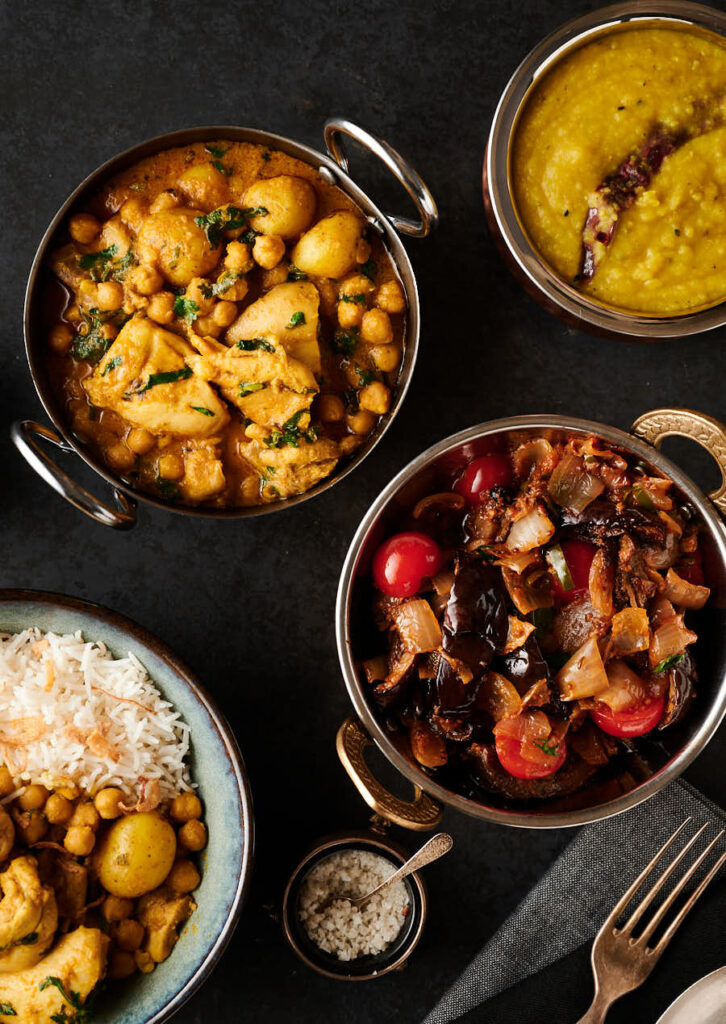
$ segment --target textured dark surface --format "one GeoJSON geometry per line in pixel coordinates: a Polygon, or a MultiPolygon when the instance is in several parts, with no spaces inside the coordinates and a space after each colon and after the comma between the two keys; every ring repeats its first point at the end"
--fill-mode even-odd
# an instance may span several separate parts
{"type": "MultiPolygon", "coordinates": [[[[560,21],[595,6],[566,0],[406,3],[191,3],[179,0],[174,4],[4,3],[0,9],[5,58],[2,63],[3,247],[0,489],[4,519],[0,584],[60,590],[104,603],[138,620],[169,643],[216,694],[237,732],[252,777],[258,823],[257,868],[245,916],[221,967],[177,1019],[189,1024],[211,1018],[260,1022],[418,1021],[568,840],[566,833],[514,832],[447,814],[457,845],[446,861],[427,870],[432,907],[425,936],[406,972],[361,987],[314,977],[288,952],[273,916],[288,873],[308,843],[323,832],[365,823],[367,813],[334,757],[334,731],[349,709],[334,651],[333,610],[338,571],[356,523],[386,481],[420,450],[456,429],[505,414],[547,412],[587,416],[625,428],[643,411],[663,404],[690,406],[723,418],[724,331],[698,339],[646,347],[598,340],[565,327],[524,297],[502,264],[484,230],[480,189],[481,161],[491,113],[509,75],[528,49],[560,21]],[[390,141],[419,169],[439,201],[442,224],[436,237],[409,246],[423,296],[422,350],[410,395],[384,442],[356,474],[301,509],[246,523],[198,521],[141,509],[137,530],[121,536],[90,522],[47,489],[7,443],[7,424],[16,417],[43,417],[29,377],[22,345],[21,314],[26,275],[40,236],[60,203],[81,178],[116,151],[158,133],[193,124],[231,123],[268,128],[319,148],[324,120],[335,113],[357,119],[390,141]]],[[[724,730],[689,776],[723,802],[724,730]]],[[[704,486],[714,482],[714,469],[688,445],[668,449],[704,486]]],[[[539,1001],[520,1019],[541,1018],[539,1001]]],[[[387,188],[374,173],[372,191],[387,188]]],[[[653,981],[654,1011],[662,1001],[653,981]]]]}

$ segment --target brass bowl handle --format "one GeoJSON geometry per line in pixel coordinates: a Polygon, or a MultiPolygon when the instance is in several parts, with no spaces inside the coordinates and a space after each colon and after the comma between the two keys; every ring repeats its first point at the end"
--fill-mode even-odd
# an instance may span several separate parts
{"type": "Polygon", "coordinates": [[[366,803],[379,815],[402,827],[419,831],[431,830],[442,820],[443,809],[418,787],[414,787],[415,793],[413,801],[406,801],[391,794],[375,777],[365,761],[364,753],[366,748],[373,745],[373,741],[368,733],[356,718],[350,717],[341,726],[336,737],[336,748],[340,761],[366,803]]]}
{"type": "Polygon", "coordinates": [[[432,194],[416,171],[393,147],[348,119],[334,118],[327,121],[324,127],[324,137],[328,152],[345,173],[349,173],[347,154],[340,139],[341,134],[354,139],[380,159],[402,185],[413,201],[420,215],[419,221],[391,214],[385,214],[397,232],[414,237],[425,237],[437,225],[439,217],[437,206],[432,194]]]}
{"type": "Polygon", "coordinates": [[[722,481],[719,488],[707,495],[722,515],[726,517],[726,427],[713,417],[691,410],[680,408],[664,408],[651,411],[638,418],[631,427],[631,432],[658,449],[664,438],[671,436],[678,436],[688,438],[696,442],[713,456],[720,469],[722,481]]]}
{"type": "Polygon", "coordinates": [[[40,447],[37,438],[41,438],[65,453],[71,453],[75,450],[53,429],[33,421],[26,420],[13,423],[11,430],[11,438],[23,457],[41,478],[70,503],[100,524],[118,529],[129,529],[136,524],[136,502],[116,488],[113,492],[117,507],[113,508],[95,497],[73,479],[53,461],[49,454],[40,447]]]}

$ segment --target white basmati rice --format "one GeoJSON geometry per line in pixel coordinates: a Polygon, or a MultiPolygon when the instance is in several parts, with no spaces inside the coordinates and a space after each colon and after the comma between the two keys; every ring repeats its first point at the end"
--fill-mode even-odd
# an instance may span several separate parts
{"type": "MultiPolygon", "coordinates": [[[[115,660],[102,642],[84,642],[81,633],[58,635],[31,628],[14,635],[0,634],[0,761],[6,764],[16,783],[40,783],[52,788],[71,782],[90,795],[106,786],[117,786],[136,799],[142,779],[159,781],[162,801],[192,787],[185,760],[189,750],[189,729],[169,702],[163,700],[141,662],[132,654],[115,660]]],[[[3,799],[3,804],[18,794],[14,793],[3,799]]]]}

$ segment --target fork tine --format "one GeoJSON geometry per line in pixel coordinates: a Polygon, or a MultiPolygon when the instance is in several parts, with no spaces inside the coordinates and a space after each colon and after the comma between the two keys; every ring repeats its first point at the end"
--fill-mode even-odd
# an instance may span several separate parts
{"type": "Polygon", "coordinates": [[[726,861],[726,852],[723,852],[705,877],[678,913],[654,948],[654,953],[661,954],[687,915],[726,861]]]}
{"type": "Polygon", "coordinates": [[[630,901],[663,855],[669,848],[686,825],[692,820],[690,815],[678,827],[634,881],[617,903],[605,921],[601,929],[601,933],[614,926],[616,922],[630,901]]]}
{"type": "Polygon", "coordinates": [[[665,915],[716,844],[724,834],[723,829],[708,845],[664,901],[636,941],[645,944],[663,919],[665,915]]]}
{"type": "Polygon", "coordinates": [[[625,934],[630,934],[646,910],[651,904],[666,882],[707,827],[705,823],[686,844],[677,856],[671,862],[644,897],[629,919],[620,931],[625,934]]]}

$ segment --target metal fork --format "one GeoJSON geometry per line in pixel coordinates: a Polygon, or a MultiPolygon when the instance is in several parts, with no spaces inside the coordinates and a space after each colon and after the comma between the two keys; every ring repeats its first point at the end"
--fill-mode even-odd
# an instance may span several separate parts
{"type": "Polygon", "coordinates": [[[576,1024],[603,1024],[610,1006],[623,995],[639,986],[648,976],[684,919],[726,860],[726,851],[720,854],[715,863],[691,894],[654,946],[649,945],[649,940],[688,883],[724,834],[724,829],[713,839],[675,886],[637,938],[633,938],[633,930],[666,882],[708,826],[704,825],[700,828],[663,872],[623,926],[617,929],[616,923],[633,897],[687,824],[692,820],[689,816],[675,831],[628,889],[613,909],[594,940],[591,957],[595,986],[595,994],[590,1009],[576,1024]]]}

